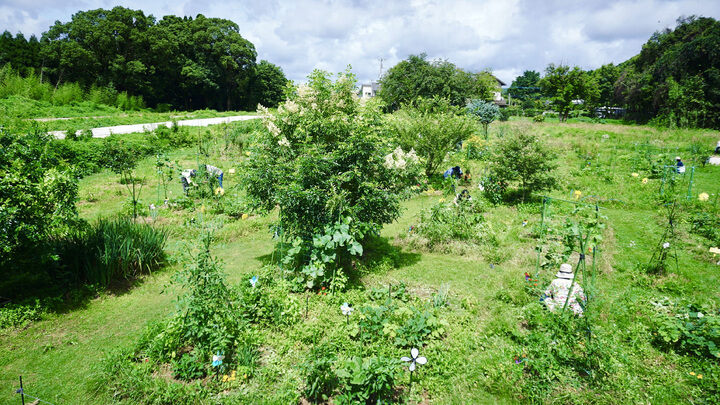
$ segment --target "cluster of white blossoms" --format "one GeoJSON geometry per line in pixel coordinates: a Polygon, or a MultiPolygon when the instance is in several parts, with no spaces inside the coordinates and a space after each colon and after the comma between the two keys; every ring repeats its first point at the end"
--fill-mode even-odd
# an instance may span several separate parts
{"type": "Polygon", "coordinates": [[[385,156],[385,161],[384,163],[385,167],[392,169],[405,169],[408,162],[415,164],[419,161],[414,149],[412,149],[406,153],[405,153],[400,146],[391,153],[385,156]]]}
{"type": "Polygon", "coordinates": [[[280,129],[275,125],[274,121],[276,117],[265,107],[259,104],[258,105],[257,112],[262,118],[263,123],[268,130],[277,138],[280,134],[280,129]]]}
{"type": "Polygon", "coordinates": [[[286,137],[282,137],[282,139],[278,141],[278,145],[281,146],[289,147],[291,145],[286,137]]]}

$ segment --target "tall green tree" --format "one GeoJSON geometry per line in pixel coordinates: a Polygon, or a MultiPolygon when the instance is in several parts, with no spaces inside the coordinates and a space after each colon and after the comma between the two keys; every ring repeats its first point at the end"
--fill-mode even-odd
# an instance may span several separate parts
{"type": "Polygon", "coordinates": [[[561,121],[566,121],[569,116],[570,112],[579,107],[580,104],[591,105],[596,101],[598,92],[596,83],[593,76],[576,66],[571,69],[569,66],[551,64],[546,68],[545,75],[539,83],[544,93],[550,97],[553,107],[559,114],[561,121]]]}
{"type": "Polygon", "coordinates": [[[471,73],[460,69],[450,62],[441,60],[433,61],[428,61],[425,53],[418,55],[412,55],[390,68],[380,81],[380,88],[379,95],[385,102],[390,110],[395,110],[406,104],[411,103],[419,97],[427,98],[440,97],[448,99],[452,105],[463,106],[471,99],[492,100],[492,90],[498,87],[497,82],[489,72],[471,73]]]}
{"type": "Polygon", "coordinates": [[[508,93],[513,98],[524,101],[527,100],[535,100],[541,97],[541,90],[538,83],[541,77],[539,72],[531,70],[526,70],[512,82],[510,87],[508,89],[508,93]]]}
{"type": "Polygon", "coordinates": [[[668,29],[654,33],[643,46],[639,54],[618,66],[621,70],[618,79],[615,83],[615,93],[627,109],[629,118],[642,122],[653,119],[660,124],[684,126],[720,127],[720,52],[720,22],[712,18],[690,16],[678,19],[674,30],[668,29]]]}
{"type": "Polygon", "coordinates": [[[284,91],[288,83],[288,81],[281,68],[265,60],[261,60],[256,66],[251,86],[251,93],[254,97],[248,107],[251,108],[259,104],[266,107],[277,107],[284,99],[284,91]]]}

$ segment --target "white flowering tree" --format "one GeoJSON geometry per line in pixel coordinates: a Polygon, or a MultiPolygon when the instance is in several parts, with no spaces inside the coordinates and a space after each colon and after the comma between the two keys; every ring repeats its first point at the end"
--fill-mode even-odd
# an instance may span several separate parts
{"type": "MultiPolygon", "coordinates": [[[[260,210],[280,209],[276,232],[291,245],[283,261],[294,271],[296,281],[311,289],[330,284],[341,274],[336,271],[348,265],[352,255],[362,255],[362,240],[369,234],[378,232],[381,226],[396,219],[400,213],[396,183],[398,163],[386,164],[386,155],[390,150],[379,107],[371,102],[361,105],[355,93],[355,79],[350,73],[340,74],[334,83],[326,72],[316,71],[309,76],[308,83],[289,91],[288,99],[274,112],[259,108],[266,130],[258,134],[242,169],[242,182],[254,207],[260,210]]],[[[402,153],[402,159],[417,159],[402,153]]]]}

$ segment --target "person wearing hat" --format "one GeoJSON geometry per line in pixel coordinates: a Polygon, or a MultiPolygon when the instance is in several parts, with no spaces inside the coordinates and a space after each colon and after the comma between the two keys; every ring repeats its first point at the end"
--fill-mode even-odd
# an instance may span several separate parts
{"type": "Polygon", "coordinates": [[[214,166],[210,165],[205,165],[205,168],[208,173],[216,177],[217,177],[219,183],[219,187],[223,187],[222,182],[223,184],[223,171],[220,169],[214,166]]]}
{"type": "Polygon", "coordinates": [[[714,153],[716,154],[720,154],[720,139],[717,143],[714,153]]]}
{"type": "Polygon", "coordinates": [[[582,315],[583,311],[581,303],[586,300],[582,287],[578,284],[573,282],[574,276],[573,270],[570,264],[565,263],[561,265],[559,270],[556,275],[556,279],[553,280],[545,292],[543,301],[549,310],[554,312],[563,309],[567,300],[567,309],[571,310],[577,315],[582,315]],[[570,293],[570,288],[572,284],[572,293],[570,293]],[[568,294],[570,297],[568,301],[568,294]]]}
{"type": "Polygon", "coordinates": [[[197,174],[196,170],[192,169],[186,169],[181,172],[181,182],[183,187],[183,191],[186,196],[188,193],[188,189],[193,182],[192,179],[197,174]]]}
{"type": "Polygon", "coordinates": [[[676,164],[676,169],[677,173],[685,173],[685,168],[684,164],[679,156],[675,158],[677,163],[676,164]]]}

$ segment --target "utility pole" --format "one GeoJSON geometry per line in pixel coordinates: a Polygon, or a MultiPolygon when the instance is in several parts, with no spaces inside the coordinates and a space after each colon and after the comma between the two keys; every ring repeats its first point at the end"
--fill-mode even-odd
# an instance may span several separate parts
{"type": "Polygon", "coordinates": [[[382,77],[383,71],[383,63],[384,59],[381,57],[379,58],[380,66],[380,72],[378,78],[379,81],[382,77]]]}

